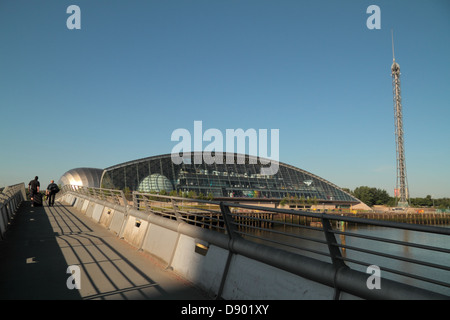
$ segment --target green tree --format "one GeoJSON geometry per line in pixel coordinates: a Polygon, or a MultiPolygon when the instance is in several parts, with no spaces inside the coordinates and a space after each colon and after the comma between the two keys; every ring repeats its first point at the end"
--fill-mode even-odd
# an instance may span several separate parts
{"type": "Polygon", "coordinates": [[[206,198],[206,196],[201,192],[199,193],[197,198],[201,200],[205,200],[206,198]]]}
{"type": "Polygon", "coordinates": [[[280,205],[283,206],[287,204],[289,200],[288,197],[284,197],[280,202],[280,205]]]}
{"type": "Polygon", "coordinates": [[[192,190],[190,192],[189,190],[187,197],[193,199],[195,199],[197,196],[196,192],[192,190]]]}
{"type": "Polygon", "coordinates": [[[176,197],[177,195],[178,197],[178,192],[175,190],[171,190],[173,191],[170,191],[169,195],[172,196],[176,197]]]}
{"type": "Polygon", "coordinates": [[[391,197],[389,195],[386,190],[376,189],[376,204],[379,205],[385,205],[389,203],[391,197]]]}
{"type": "Polygon", "coordinates": [[[354,190],[352,194],[361,201],[369,206],[378,205],[385,205],[391,202],[391,198],[386,191],[386,190],[379,189],[372,187],[364,186],[360,186],[354,190]]]}
{"type": "Polygon", "coordinates": [[[125,187],[123,191],[126,198],[126,199],[130,200],[132,199],[132,195],[131,191],[129,187],[125,187]]]}
{"type": "Polygon", "coordinates": [[[353,195],[364,203],[368,205],[369,206],[373,206],[374,202],[374,196],[372,188],[371,188],[367,186],[359,186],[361,187],[357,187],[353,192],[353,195]]]}

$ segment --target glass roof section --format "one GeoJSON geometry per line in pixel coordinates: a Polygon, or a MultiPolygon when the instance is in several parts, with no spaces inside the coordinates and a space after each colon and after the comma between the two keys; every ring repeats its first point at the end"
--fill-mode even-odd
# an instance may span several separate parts
{"type": "Polygon", "coordinates": [[[145,158],[116,165],[105,169],[102,176],[101,187],[106,188],[148,192],[151,185],[155,185],[155,190],[149,190],[158,192],[164,189],[168,191],[174,190],[178,193],[194,191],[197,195],[209,195],[217,198],[224,197],[241,198],[278,199],[288,197],[295,197],[301,199],[315,199],[325,201],[359,202],[360,201],[335,185],[307,171],[279,162],[278,171],[272,175],[261,175],[261,168],[269,166],[267,161],[261,161],[256,157],[246,155],[232,154],[235,160],[232,164],[226,161],[226,154],[223,152],[223,163],[196,163],[194,156],[200,153],[193,153],[184,157],[184,161],[180,164],[175,164],[169,154],[145,158]],[[157,186],[154,182],[157,176],[163,183],[164,187],[157,186]],[[244,157],[243,163],[238,163],[238,157],[244,157]]]}

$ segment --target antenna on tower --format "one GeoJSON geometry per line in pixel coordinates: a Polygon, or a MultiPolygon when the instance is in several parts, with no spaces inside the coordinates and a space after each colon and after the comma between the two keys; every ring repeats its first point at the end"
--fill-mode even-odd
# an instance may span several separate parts
{"type": "Polygon", "coordinates": [[[394,29],[391,29],[392,41],[392,47],[393,57],[393,61],[395,61],[394,46],[393,30],[394,29]]]}

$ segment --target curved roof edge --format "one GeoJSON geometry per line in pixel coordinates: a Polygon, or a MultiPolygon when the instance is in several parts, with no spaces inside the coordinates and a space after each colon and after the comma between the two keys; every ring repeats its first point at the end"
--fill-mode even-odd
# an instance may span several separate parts
{"type": "Polygon", "coordinates": [[[104,171],[103,169],[96,168],[82,167],[79,168],[75,168],[68,171],[63,174],[58,181],[58,184],[64,185],[68,184],[91,187],[96,187],[96,188],[100,187],[101,178],[104,171]]]}
{"type": "MultiPolygon", "coordinates": [[[[333,183],[310,172],[305,170],[282,162],[267,158],[256,156],[244,154],[236,153],[224,152],[220,152],[224,155],[231,154],[234,156],[242,156],[247,157],[250,159],[257,159],[255,160],[262,159],[266,161],[264,162],[270,163],[272,162],[302,172],[330,185],[335,188],[341,191],[357,201],[362,202],[352,195],[333,183]]],[[[129,165],[156,159],[171,157],[173,153],[165,154],[147,157],[129,161],[105,168],[101,177],[103,180],[103,176],[106,171],[117,169],[129,165]]],[[[192,153],[195,157],[196,154],[203,154],[204,152],[195,151],[193,152],[185,152],[182,156],[190,157],[192,153]]],[[[178,157],[180,155],[175,153],[178,157]]]]}

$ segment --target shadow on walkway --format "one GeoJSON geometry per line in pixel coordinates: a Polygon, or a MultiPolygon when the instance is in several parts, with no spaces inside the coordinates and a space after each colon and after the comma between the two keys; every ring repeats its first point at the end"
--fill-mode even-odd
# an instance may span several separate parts
{"type": "Polygon", "coordinates": [[[4,240],[0,242],[0,299],[38,299],[42,300],[65,299],[130,299],[199,300],[208,298],[203,292],[166,270],[147,254],[138,251],[95,222],[77,212],[74,208],[57,203],[52,207],[31,207],[29,202],[23,202],[13,220],[4,240]],[[73,276],[79,275],[79,282],[68,280],[71,274],[67,273],[68,266],[75,266],[80,271],[73,276]],[[80,288],[68,289],[68,281],[69,287],[76,283],[80,284],[80,288]]]}

